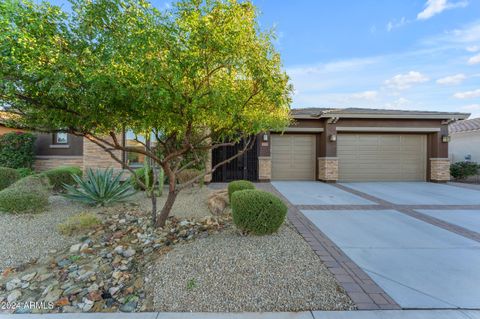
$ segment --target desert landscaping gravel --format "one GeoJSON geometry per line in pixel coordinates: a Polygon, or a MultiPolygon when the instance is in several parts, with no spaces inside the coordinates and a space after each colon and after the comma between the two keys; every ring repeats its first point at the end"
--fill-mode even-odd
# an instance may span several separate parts
{"type": "MultiPolygon", "coordinates": [[[[199,218],[211,215],[207,205],[206,199],[212,190],[205,186],[201,187],[192,187],[184,189],[179,193],[172,209],[171,215],[180,218],[199,218]]],[[[133,198],[133,202],[138,203],[142,210],[149,211],[151,210],[151,198],[146,197],[144,193],[138,192],[133,198]]],[[[158,197],[157,202],[157,209],[160,211],[167,198],[168,188],[165,188],[161,197],[158,197]]]]}
{"type": "Polygon", "coordinates": [[[159,311],[231,312],[246,311],[290,311],[313,310],[349,310],[354,308],[353,303],[338,285],[333,277],[304,240],[288,226],[283,226],[277,234],[266,236],[242,236],[233,228],[216,235],[177,247],[171,252],[165,255],[150,267],[148,282],[153,292],[154,310],[159,311]]]}
{"type": "MultiPolygon", "coordinates": [[[[63,222],[70,216],[80,212],[87,211],[95,212],[99,208],[93,208],[68,200],[61,196],[50,196],[50,205],[47,211],[37,214],[9,214],[0,212],[0,234],[2,234],[2,243],[0,247],[0,272],[7,267],[17,266],[46,255],[52,251],[62,249],[76,242],[75,238],[60,235],[57,230],[57,225],[63,222]]],[[[191,187],[180,192],[170,215],[180,218],[192,217],[199,218],[210,215],[206,201],[210,190],[206,187],[191,187]]],[[[141,209],[149,212],[151,208],[151,201],[140,191],[129,200],[132,205],[139,205],[141,209]]],[[[158,199],[158,210],[160,210],[167,197],[166,190],[158,199]]],[[[115,206],[109,209],[115,210],[115,206]]]]}
{"type": "Polygon", "coordinates": [[[0,248],[0,273],[5,267],[17,266],[48,254],[50,251],[60,249],[69,245],[76,241],[72,238],[63,236],[58,233],[56,227],[70,216],[74,214],[86,210],[85,206],[76,204],[60,196],[51,196],[49,200],[50,204],[48,211],[43,213],[35,214],[14,214],[0,213],[0,233],[2,237],[2,242],[0,248]]]}

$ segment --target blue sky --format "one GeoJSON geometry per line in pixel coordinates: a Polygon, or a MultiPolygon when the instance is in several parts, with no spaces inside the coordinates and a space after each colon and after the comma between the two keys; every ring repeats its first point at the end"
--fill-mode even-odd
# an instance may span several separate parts
{"type": "MultiPolygon", "coordinates": [[[[275,28],[278,38],[275,44],[281,54],[284,66],[294,86],[293,107],[360,107],[465,112],[472,113],[472,117],[480,117],[480,0],[280,0],[252,0],[260,11],[260,24],[263,29],[275,28]]],[[[153,5],[161,9],[167,8],[170,1],[152,0],[153,5]]],[[[54,4],[65,4],[66,0],[54,0],[54,4]]]]}

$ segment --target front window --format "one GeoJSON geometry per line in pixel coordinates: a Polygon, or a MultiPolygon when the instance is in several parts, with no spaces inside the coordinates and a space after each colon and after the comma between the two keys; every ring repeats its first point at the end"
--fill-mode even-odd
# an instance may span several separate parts
{"type": "Polygon", "coordinates": [[[68,144],[68,134],[66,133],[56,133],[54,136],[54,144],[68,144]]]}
{"type": "MultiPolygon", "coordinates": [[[[145,149],[145,145],[146,141],[144,137],[139,135],[135,135],[132,131],[127,131],[125,135],[125,146],[141,150],[145,149]]],[[[126,164],[131,167],[139,167],[144,165],[146,159],[145,155],[139,153],[133,152],[126,152],[126,164]]]]}

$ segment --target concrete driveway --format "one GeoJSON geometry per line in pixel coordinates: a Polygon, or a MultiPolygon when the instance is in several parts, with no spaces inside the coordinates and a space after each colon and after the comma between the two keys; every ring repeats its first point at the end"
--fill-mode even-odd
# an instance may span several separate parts
{"type": "MultiPolygon", "coordinates": [[[[403,308],[480,308],[480,191],[442,184],[422,183],[348,183],[336,185],[309,182],[303,186],[300,181],[291,186],[296,190],[303,190],[298,193],[292,190],[283,182],[279,185],[274,181],[273,185],[300,210],[309,221],[318,228],[319,234],[325,236],[391,298],[403,308]],[[318,200],[330,193],[336,200],[318,200]],[[316,192],[321,192],[321,197],[316,196],[316,192]]],[[[341,263],[343,258],[334,258],[341,263]]],[[[354,279],[355,284],[360,284],[358,279],[354,279]]],[[[334,251],[331,256],[335,257],[334,251]]]]}

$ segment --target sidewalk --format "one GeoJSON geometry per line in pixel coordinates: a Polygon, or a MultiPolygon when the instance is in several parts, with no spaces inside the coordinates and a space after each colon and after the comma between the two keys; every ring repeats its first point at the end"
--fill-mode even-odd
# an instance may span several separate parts
{"type": "Polygon", "coordinates": [[[240,313],[158,313],[84,313],[54,314],[36,315],[32,314],[26,315],[10,315],[0,314],[0,319],[34,319],[38,318],[43,319],[128,319],[229,319],[458,319],[480,319],[480,310],[375,310],[373,311],[328,311],[296,312],[240,313]]]}

